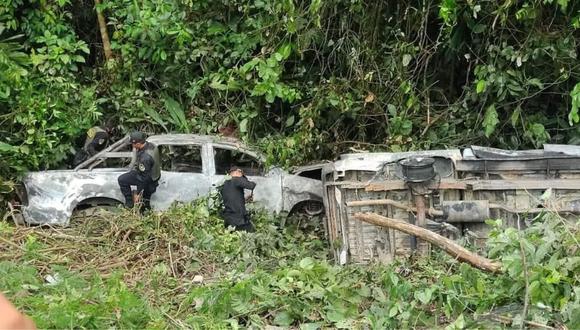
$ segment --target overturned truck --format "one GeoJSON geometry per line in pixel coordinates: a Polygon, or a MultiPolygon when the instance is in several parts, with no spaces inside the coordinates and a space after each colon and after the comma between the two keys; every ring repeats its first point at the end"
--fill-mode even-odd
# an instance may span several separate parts
{"type": "Polygon", "coordinates": [[[388,263],[398,256],[407,255],[415,251],[424,252],[430,248],[428,244],[402,232],[361,221],[361,214],[370,213],[404,221],[454,239],[468,235],[480,244],[484,242],[490,228],[484,221],[488,219],[503,219],[506,226],[525,227],[528,220],[547,210],[559,212],[563,217],[576,218],[580,211],[580,147],[565,145],[546,145],[540,150],[508,151],[494,148],[474,147],[463,149],[392,153],[367,153],[342,155],[339,160],[323,168],[324,201],[326,212],[325,227],[337,262],[344,264],[348,262],[361,263],[376,261],[388,263]]]}

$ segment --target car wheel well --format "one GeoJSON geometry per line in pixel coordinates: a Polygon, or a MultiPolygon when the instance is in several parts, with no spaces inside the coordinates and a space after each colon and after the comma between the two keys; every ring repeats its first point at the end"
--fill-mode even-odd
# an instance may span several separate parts
{"type": "Polygon", "coordinates": [[[292,208],[288,215],[290,216],[299,213],[304,214],[310,216],[316,216],[324,213],[324,205],[322,201],[316,200],[304,200],[295,204],[292,208]]]}
{"type": "Polygon", "coordinates": [[[107,197],[92,197],[94,198],[89,198],[81,201],[76,205],[75,210],[81,210],[93,207],[100,206],[116,206],[124,203],[116,199],[107,197]]]}

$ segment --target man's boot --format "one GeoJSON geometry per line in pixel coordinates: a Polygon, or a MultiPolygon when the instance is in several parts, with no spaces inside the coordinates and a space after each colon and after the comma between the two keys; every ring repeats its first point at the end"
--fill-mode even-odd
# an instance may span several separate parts
{"type": "Polygon", "coordinates": [[[134,200],[133,196],[125,196],[125,205],[124,203],[125,208],[130,209],[132,209],[134,206],[134,200]]]}

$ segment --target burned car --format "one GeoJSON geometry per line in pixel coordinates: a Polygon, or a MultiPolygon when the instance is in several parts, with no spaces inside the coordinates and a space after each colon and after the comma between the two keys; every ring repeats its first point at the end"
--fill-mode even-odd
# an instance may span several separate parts
{"type": "MultiPolygon", "coordinates": [[[[235,164],[242,168],[250,180],[258,183],[253,192],[254,205],[276,213],[290,213],[296,211],[303,211],[311,215],[323,212],[322,195],[322,187],[320,179],[320,167],[296,168],[292,174],[276,167],[266,169],[262,155],[246,147],[238,139],[188,134],[167,134],[151,136],[146,140],[156,145],[161,168],[161,176],[157,190],[152,196],[151,205],[154,210],[165,210],[175,203],[188,202],[207,195],[216,190],[226,178],[226,172],[231,164],[235,164]]],[[[131,151],[128,136],[89,159],[72,170],[54,170],[28,173],[23,181],[24,189],[20,192],[21,203],[21,213],[25,222],[31,224],[68,225],[74,211],[90,207],[116,206],[121,204],[124,199],[118,186],[117,178],[131,167],[136,154],[131,151]]]]}

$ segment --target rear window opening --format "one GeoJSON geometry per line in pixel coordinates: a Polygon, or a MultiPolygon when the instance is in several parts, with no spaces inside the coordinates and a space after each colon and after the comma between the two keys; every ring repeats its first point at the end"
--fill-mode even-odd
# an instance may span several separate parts
{"type": "Polygon", "coordinates": [[[172,172],[199,173],[203,173],[201,146],[195,145],[160,145],[159,149],[161,157],[161,166],[162,170],[172,172]]]}
{"type": "Polygon", "coordinates": [[[254,157],[246,153],[240,151],[215,147],[214,150],[214,155],[216,171],[216,174],[220,175],[227,174],[231,165],[235,165],[241,168],[246,175],[253,176],[260,176],[264,175],[264,168],[261,162],[254,157]]]}
{"type": "Polygon", "coordinates": [[[321,169],[312,169],[314,170],[310,170],[297,173],[298,176],[317,180],[321,180],[322,178],[322,173],[321,169]]]}

